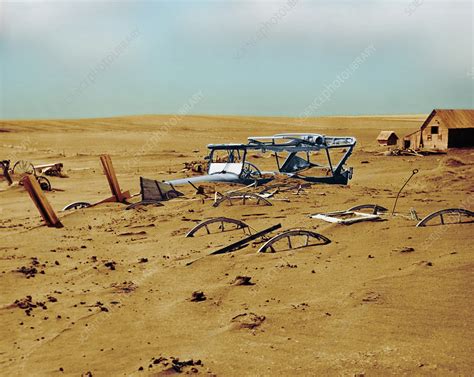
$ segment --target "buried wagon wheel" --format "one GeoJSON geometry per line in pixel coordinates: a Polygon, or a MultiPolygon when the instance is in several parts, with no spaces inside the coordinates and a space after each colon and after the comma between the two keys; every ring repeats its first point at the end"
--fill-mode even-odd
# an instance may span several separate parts
{"type": "Polygon", "coordinates": [[[271,238],[270,240],[266,241],[264,245],[259,248],[258,253],[272,252],[276,252],[274,245],[281,240],[286,239],[287,243],[287,250],[297,249],[312,246],[326,245],[332,242],[331,240],[321,234],[306,230],[300,229],[291,230],[285,231],[271,238]],[[303,237],[305,242],[298,246],[290,241],[292,237],[303,237]],[[311,243],[309,239],[316,240],[316,243],[311,243]]]}
{"type": "Polygon", "coordinates": [[[234,219],[225,217],[218,217],[206,220],[199,223],[186,234],[185,237],[194,237],[194,234],[200,229],[205,227],[207,234],[211,234],[211,230],[209,229],[209,225],[216,223],[220,224],[218,229],[222,232],[232,230],[243,229],[245,234],[246,228],[250,232],[249,226],[245,223],[239,220],[234,219]],[[226,231],[224,223],[233,224],[237,226],[232,229],[227,229],[226,231]]]}
{"type": "Polygon", "coordinates": [[[90,203],[81,201],[77,201],[79,202],[75,202],[71,203],[63,208],[62,211],[73,210],[90,207],[91,205],[90,203]]]}
{"type": "Polygon", "coordinates": [[[22,176],[25,175],[35,175],[35,170],[34,166],[30,161],[24,160],[18,160],[14,165],[12,170],[13,174],[22,176]]]}
{"type": "Polygon", "coordinates": [[[228,205],[233,205],[233,201],[240,201],[244,205],[252,201],[257,205],[272,206],[272,203],[270,202],[264,197],[258,194],[250,193],[243,193],[241,194],[235,194],[225,195],[215,201],[212,207],[217,207],[224,202],[228,202],[228,205]]]}
{"type": "Polygon", "coordinates": [[[450,208],[437,211],[432,213],[423,218],[415,227],[423,227],[431,225],[442,225],[455,224],[470,223],[474,221],[474,212],[461,208],[450,208]],[[439,221],[432,221],[439,217],[439,221]]]}
{"type": "Polygon", "coordinates": [[[358,205],[350,208],[346,211],[358,211],[360,212],[364,210],[371,210],[371,213],[375,215],[381,213],[386,212],[389,210],[387,208],[380,206],[376,204],[361,204],[363,205],[358,205]]]}
{"type": "Polygon", "coordinates": [[[38,178],[37,176],[37,181],[43,191],[51,191],[52,188],[51,185],[50,181],[45,177],[43,176],[39,176],[38,178]]]}

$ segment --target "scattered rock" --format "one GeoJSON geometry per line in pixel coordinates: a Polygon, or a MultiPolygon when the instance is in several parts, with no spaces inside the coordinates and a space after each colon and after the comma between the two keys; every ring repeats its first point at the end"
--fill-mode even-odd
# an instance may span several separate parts
{"type": "Polygon", "coordinates": [[[115,265],[116,267],[116,262],[114,261],[109,261],[104,263],[104,266],[110,269],[110,270],[114,270],[116,269],[115,265]]]}
{"type": "Polygon", "coordinates": [[[251,282],[251,277],[249,276],[237,276],[232,283],[233,285],[238,286],[246,286],[253,285],[256,283],[251,282]]]}
{"type": "Polygon", "coordinates": [[[125,281],[121,283],[113,283],[112,282],[111,287],[113,287],[117,293],[130,293],[136,290],[138,287],[134,282],[130,281],[125,281]]]}
{"type": "Polygon", "coordinates": [[[401,253],[410,253],[415,251],[416,250],[412,247],[403,247],[393,250],[401,253]]]}
{"type": "Polygon", "coordinates": [[[431,261],[426,261],[422,260],[424,261],[420,261],[416,263],[415,264],[415,265],[426,266],[430,267],[434,265],[433,264],[431,261]]]}
{"type": "Polygon", "coordinates": [[[156,358],[153,357],[150,361],[149,369],[156,368],[160,368],[164,375],[178,373],[183,373],[187,374],[192,373],[199,373],[199,368],[202,368],[204,365],[201,360],[196,360],[191,359],[187,360],[181,360],[175,357],[164,357],[160,356],[156,358]]]}
{"type": "Polygon", "coordinates": [[[266,316],[260,316],[254,313],[244,313],[236,316],[232,318],[231,322],[235,323],[237,328],[242,329],[254,329],[260,326],[266,320],[266,316]]]}
{"type": "Polygon", "coordinates": [[[205,292],[199,291],[194,291],[190,300],[190,301],[195,302],[205,301],[207,298],[204,293],[205,292]]]}
{"type": "Polygon", "coordinates": [[[26,277],[26,278],[35,277],[36,273],[45,274],[44,269],[46,265],[45,264],[41,264],[37,258],[32,256],[31,261],[29,266],[22,266],[18,268],[15,272],[23,273],[26,277]],[[43,268],[42,270],[39,268],[43,268]]]}
{"type": "Polygon", "coordinates": [[[362,299],[363,302],[378,302],[381,298],[380,294],[376,292],[369,292],[365,294],[362,299]]]}
{"type": "Polygon", "coordinates": [[[32,298],[33,297],[29,295],[24,298],[13,301],[15,302],[7,308],[12,308],[16,307],[25,310],[25,314],[29,316],[30,316],[33,309],[37,308],[41,308],[46,311],[47,307],[44,302],[38,301],[34,302],[32,298]]]}
{"type": "Polygon", "coordinates": [[[109,310],[104,304],[99,301],[97,301],[96,304],[93,305],[93,307],[97,307],[101,309],[100,310],[104,312],[108,312],[109,310]]]}

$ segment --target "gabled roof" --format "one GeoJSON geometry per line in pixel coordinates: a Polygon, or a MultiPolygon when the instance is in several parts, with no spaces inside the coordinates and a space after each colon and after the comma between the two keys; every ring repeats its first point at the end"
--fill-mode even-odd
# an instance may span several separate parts
{"type": "Polygon", "coordinates": [[[474,128],[474,110],[454,110],[438,109],[434,109],[425,121],[421,127],[421,129],[425,128],[430,122],[435,115],[439,116],[443,122],[446,127],[450,129],[453,128],[474,128]]]}
{"type": "Polygon", "coordinates": [[[381,131],[377,137],[377,140],[388,140],[393,134],[397,140],[398,138],[394,131],[381,131]]]}

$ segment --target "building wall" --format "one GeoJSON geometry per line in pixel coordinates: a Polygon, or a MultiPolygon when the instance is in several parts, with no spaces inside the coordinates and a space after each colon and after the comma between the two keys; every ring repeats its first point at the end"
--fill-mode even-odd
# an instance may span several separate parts
{"type": "Polygon", "coordinates": [[[431,120],[425,127],[421,129],[421,137],[423,146],[423,150],[424,149],[446,150],[448,147],[448,142],[449,130],[439,117],[436,114],[431,120]]]}
{"type": "Polygon", "coordinates": [[[421,131],[417,131],[417,132],[405,137],[403,141],[403,148],[415,149],[419,149],[421,147],[420,144],[420,139],[421,131]]]}

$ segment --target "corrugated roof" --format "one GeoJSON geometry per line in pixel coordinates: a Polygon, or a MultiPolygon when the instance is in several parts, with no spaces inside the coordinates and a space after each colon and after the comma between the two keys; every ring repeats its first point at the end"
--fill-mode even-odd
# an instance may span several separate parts
{"type": "Polygon", "coordinates": [[[394,131],[381,131],[378,136],[377,139],[378,140],[388,140],[393,133],[398,140],[398,136],[395,133],[394,131]]]}
{"type": "Polygon", "coordinates": [[[432,118],[436,115],[438,115],[446,126],[448,128],[474,128],[474,110],[460,110],[434,109],[425,121],[421,127],[421,130],[428,125],[432,118]]]}

